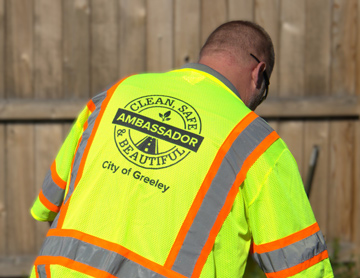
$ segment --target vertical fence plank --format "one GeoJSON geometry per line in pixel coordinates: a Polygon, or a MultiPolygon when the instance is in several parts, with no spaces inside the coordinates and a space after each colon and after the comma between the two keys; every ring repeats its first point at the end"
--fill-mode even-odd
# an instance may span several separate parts
{"type": "Polygon", "coordinates": [[[305,26],[306,17],[305,10],[305,1],[291,0],[281,1],[281,24],[279,66],[280,81],[279,92],[280,96],[285,96],[289,97],[298,96],[303,96],[304,92],[304,54],[305,50],[304,46],[305,26]]]}
{"type": "MultiPolygon", "coordinates": [[[[358,273],[360,273],[360,200],[360,170],[359,172],[360,166],[360,120],[356,121],[355,134],[355,148],[354,152],[355,156],[355,160],[353,170],[354,168],[354,198],[353,196],[354,204],[354,216],[351,223],[354,223],[353,232],[353,240],[355,244],[355,260],[357,267],[358,273]]],[[[360,23],[360,18],[359,21],[360,23]]]]}
{"type": "Polygon", "coordinates": [[[147,9],[148,13],[147,22],[147,71],[156,72],[166,71],[173,68],[173,4],[173,0],[147,0],[147,9]]]}
{"type": "Polygon", "coordinates": [[[332,121],[330,128],[330,165],[329,196],[328,210],[330,217],[328,219],[328,225],[327,230],[328,234],[331,239],[340,239],[348,242],[352,239],[351,230],[352,212],[354,207],[352,195],[353,193],[353,182],[354,148],[354,122],[350,121],[332,121]]]}
{"type": "Polygon", "coordinates": [[[312,96],[329,95],[330,87],[330,78],[331,42],[330,32],[331,28],[331,2],[327,0],[320,0],[314,1],[310,0],[306,0],[306,31],[304,35],[305,45],[305,95],[312,96]]]}
{"type": "Polygon", "coordinates": [[[6,179],[6,196],[7,218],[7,242],[9,255],[18,255],[33,254],[35,249],[35,223],[30,214],[29,210],[32,205],[35,190],[34,185],[34,133],[32,124],[7,124],[6,151],[7,170],[6,179]]]}
{"type": "Polygon", "coordinates": [[[195,62],[198,60],[198,56],[200,49],[200,0],[175,0],[175,39],[174,43],[175,61],[175,68],[178,68],[188,62],[195,62]]]}
{"type": "MultiPolygon", "coordinates": [[[[302,96],[304,93],[304,43],[303,41],[305,29],[305,6],[304,1],[288,0],[290,1],[281,1],[280,5],[281,17],[280,41],[279,44],[280,52],[278,56],[279,58],[279,73],[280,77],[278,86],[279,92],[279,96],[286,97],[302,96]]],[[[303,138],[304,124],[302,121],[295,121],[293,122],[284,122],[279,124],[279,131],[281,136],[289,147],[297,162],[301,176],[304,178],[304,172],[303,163],[304,159],[303,155],[304,137],[303,138]]]]}
{"type": "Polygon", "coordinates": [[[134,0],[130,1],[126,0],[119,0],[120,10],[119,27],[120,25],[120,42],[119,65],[119,76],[122,78],[129,75],[144,72],[146,68],[146,5],[145,0],[134,0]]]}
{"type": "Polygon", "coordinates": [[[4,98],[5,96],[5,54],[5,26],[5,0],[0,0],[0,98],[4,98]]]}
{"type": "MultiPolygon", "coordinates": [[[[355,247],[356,253],[355,251],[355,256],[357,267],[358,274],[360,271],[360,185],[360,170],[359,172],[360,166],[360,120],[358,119],[356,126],[355,149],[356,147],[355,156],[354,172],[355,176],[354,180],[355,190],[355,203],[354,201],[355,207],[355,211],[353,220],[354,226],[354,240],[356,245],[355,247]]],[[[357,47],[356,56],[357,64],[356,73],[357,79],[356,77],[357,82],[356,87],[357,96],[360,97],[360,78],[358,78],[360,75],[360,37],[358,34],[357,39],[357,47]]],[[[360,31],[360,0],[357,3],[357,35],[360,31]]],[[[358,110],[360,113],[360,106],[358,106],[358,110]]]]}
{"type": "Polygon", "coordinates": [[[61,0],[50,1],[44,0],[35,0],[35,15],[34,28],[35,32],[34,61],[35,70],[34,83],[34,94],[36,98],[60,98],[62,94],[62,46],[61,48],[62,34],[61,17],[62,13],[61,0]]]}
{"type": "Polygon", "coordinates": [[[63,96],[66,98],[84,98],[88,99],[90,96],[90,5],[89,0],[63,0],[63,80],[63,96]]]}
{"type": "Polygon", "coordinates": [[[91,3],[91,94],[92,96],[98,93],[109,85],[115,82],[119,78],[118,73],[118,50],[119,46],[118,33],[118,2],[115,0],[92,0],[91,3]]]}
{"type": "Polygon", "coordinates": [[[304,158],[303,143],[304,145],[304,123],[300,121],[284,121],[279,123],[278,128],[278,132],[281,137],[287,145],[289,149],[293,155],[298,165],[301,176],[304,178],[303,164],[304,158]]]}
{"type": "Polygon", "coordinates": [[[227,0],[202,0],[201,5],[201,45],[203,45],[211,32],[221,24],[226,22],[228,17],[227,10],[227,0]]]}
{"type": "Polygon", "coordinates": [[[279,41],[280,31],[279,33],[280,19],[280,0],[255,0],[255,21],[263,27],[267,31],[271,38],[274,46],[275,56],[275,65],[270,80],[269,97],[276,96],[279,91],[279,82],[280,78],[279,73],[279,61],[278,57],[280,57],[279,41]]]}
{"type": "Polygon", "coordinates": [[[234,20],[245,20],[254,21],[254,0],[228,0],[228,19],[229,21],[234,20]]]}
{"type": "Polygon", "coordinates": [[[304,163],[304,181],[307,181],[309,173],[309,164],[312,154],[314,146],[317,146],[319,150],[318,157],[313,179],[310,195],[310,200],[315,216],[324,235],[327,239],[328,200],[329,188],[328,189],[329,179],[329,127],[330,125],[328,121],[306,121],[304,130],[305,134],[304,155],[305,156],[304,163]]]}
{"type": "Polygon", "coordinates": [[[356,75],[356,63],[355,59],[356,55],[356,38],[359,33],[356,22],[357,16],[357,8],[356,6],[357,0],[334,0],[333,8],[332,29],[332,43],[331,47],[332,53],[331,76],[331,87],[332,95],[343,96],[355,94],[356,75]]]}
{"type": "Polygon", "coordinates": [[[25,1],[21,0],[15,0],[11,1],[6,1],[6,39],[5,62],[6,72],[5,76],[6,92],[8,98],[29,98],[33,97],[33,1],[29,0],[25,1]]]}
{"type": "MultiPolygon", "coordinates": [[[[360,96],[360,78],[358,78],[360,75],[360,34],[359,36],[360,30],[360,1],[357,1],[357,40],[356,59],[356,83],[356,92],[357,96],[360,96]]],[[[360,108],[359,106],[359,110],[360,112],[360,108]]],[[[360,270],[360,265],[359,268],[360,270]]]]}
{"type": "MultiPolygon", "coordinates": [[[[41,189],[43,181],[47,172],[50,168],[52,162],[55,158],[56,154],[60,147],[63,139],[62,136],[62,124],[36,124],[35,129],[35,189],[32,195],[33,199],[35,199],[41,189]]],[[[36,253],[40,248],[47,232],[49,228],[49,224],[45,222],[34,221],[36,226],[35,230],[36,242],[36,253]]]]}
{"type": "Polygon", "coordinates": [[[6,213],[7,209],[6,204],[6,179],[5,181],[6,173],[6,162],[5,151],[6,153],[5,146],[5,124],[0,124],[0,256],[5,256],[6,254],[6,244],[7,240],[6,235],[7,237],[6,230],[6,213]]]}

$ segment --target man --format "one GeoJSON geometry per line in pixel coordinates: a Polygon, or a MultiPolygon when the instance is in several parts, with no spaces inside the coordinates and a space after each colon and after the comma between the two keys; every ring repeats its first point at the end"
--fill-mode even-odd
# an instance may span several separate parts
{"type": "Polygon", "coordinates": [[[268,277],[333,277],[324,239],[314,217],[303,187],[296,163],[286,145],[266,123],[252,111],[266,98],[270,76],[274,63],[274,52],[270,37],[259,25],[245,21],[227,22],[213,32],[201,50],[199,63],[186,65],[181,69],[164,73],[135,75],[120,81],[91,100],[79,116],[46,177],[43,187],[31,211],[35,219],[42,221],[53,221],[39,256],[35,262],[31,277],[141,277],[242,277],[249,252],[253,254],[254,258],[268,277]]]}

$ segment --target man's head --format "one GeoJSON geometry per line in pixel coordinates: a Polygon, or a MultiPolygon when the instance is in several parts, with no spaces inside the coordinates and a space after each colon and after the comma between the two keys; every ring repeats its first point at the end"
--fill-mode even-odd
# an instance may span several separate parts
{"type": "Polygon", "coordinates": [[[273,45],[270,37],[264,29],[255,23],[247,21],[231,21],[220,26],[211,33],[201,50],[199,62],[215,69],[229,79],[238,90],[243,101],[249,108],[253,110],[262,102],[266,87],[266,77],[270,77],[274,65],[275,57],[273,45]]]}

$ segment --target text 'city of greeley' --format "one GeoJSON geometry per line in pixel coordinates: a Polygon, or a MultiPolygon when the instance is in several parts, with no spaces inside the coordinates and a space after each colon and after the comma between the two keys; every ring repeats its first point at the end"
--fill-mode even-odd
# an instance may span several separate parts
{"type": "Polygon", "coordinates": [[[201,136],[155,120],[142,115],[137,114],[130,111],[119,108],[116,114],[112,123],[118,125],[124,126],[141,132],[156,138],[164,140],[170,143],[172,143],[190,150],[196,152],[199,148],[204,138],[201,136]]]}

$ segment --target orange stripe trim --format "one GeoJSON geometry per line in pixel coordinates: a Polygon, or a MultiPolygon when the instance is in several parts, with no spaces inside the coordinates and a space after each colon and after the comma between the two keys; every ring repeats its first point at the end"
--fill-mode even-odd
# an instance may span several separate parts
{"type": "Polygon", "coordinates": [[[62,209],[59,216],[58,220],[57,227],[61,228],[63,225],[64,220],[66,213],[68,209],[68,207],[71,196],[65,204],[63,201],[62,209]]]}
{"type": "Polygon", "coordinates": [[[51,175],[52,179],[56,185],[58,185],[60,188],[65,190],[67,182],[62,179],[58,174],[56,168],[56,162],[55,159],[51,166],[51,175]]]}
{"type": "Polygon", "coordinates": [[[292,276],[298,273],[307,269],[323,260],[328,258],[328,254],[327,250],[326,250],[321,253],[302,263],[287,269],[285,269],[281,271],[270,273],[266,273],[266,277],[269,278],[284,278],[292,276]]]}
{"type": "Polygon", "coordinates": [[[96,106],[92,100],[90,100],[87,104],[88,109],[92,112],[94,112],[96,108],[96,106]]]}
{"type": "Polygon", "coordinates": [[[275,131],[271,132],[255,149],[247,158],[244,163],[234,182],[223,207],[220,212],[211,230],[207,241],[204,247],[194,268],[192,277],[199,277],[203,267],[206,262],[208,255],[212,249],[213,245],[218,234],[233,205],[235,199],[238,193],[240,185],[242,184],[245,179],[247,172],[250,168],[255,162],[266,150],[270,145],[276,141],[279,137],[275,131]]]}
{"type": "Polygon", "coordinates": [[[245,180],[247,172],[260,156],[278,139],[279,139],[279,135],[274,131],[273,131],[262,141],[248,157],[244,162],[244,163],[237,177],[237,183],[240,184],[245,180]]]}
{"type": "Polygon", "coordinates": [[[60,207],[57,206],[52,203],[47,199],[43,193],[42,189],[39,194],[39,199],[42,204],[49,210],[56,213],[60,210],[60,207]]]}
{"type": "MultiPolygon", "coordinates": [[[[76,187],[82,176],[83,171],[89,150],[101,120],[105,110],[112,96],[116,89],[127,77],[125,77],[119,81],[114,85],[107,91],[107,95],[103,102],[102,103],[100,111],[98,117],[96,118],[94,126],[91,134],[89,138],[82,157],[79,167],[74,186],[74,191],[76,187]]],[[[65,216],[67,212],[71,198],[71,196],[63,207],[62,212],[59,217],[57,227],[61,228],[63,224],[65,216]]],[[[88,122],[86,120],[85,126],[87,127],[88,122]]]]}
{"type": "Polygon", "coordinates": [[[253,244],[253,252],[256,253],[260,254],[273,251],[279,249],[283,248],[301,240],[302,240],[320,231],[320,228],[317,223],[314,223],[314,224],[306,228],[288,236],[278,240],[271,242],[259,245],[253,244]]]}
{"type": "MultiPolygon", "coordinates": [[[[109,89],[108,93],[101,106],[101,109],[97,118],[96,118],[94,126],[91,134],[89,138],[83,154],[82,159],[80,163],[78,173],[75,182],[75,189],[82,176],[87,156],[99,125],[105,110],[114,92],[118,86],[124,79],[122,79],[112,87],[109,89]]],[[[88,125],[88,121],[86,121],[84,129],[86,129],[88,125]]]]}
{"type": "Polygon", "coordinates": [[[51,265],[47,264],[45,266],[46,277],[47,276],[46,278],[51,278],[51,275],[50,266],[51,265]]]}
{"type": "Polygon", "coordinates": [[[36,259],[36,263],[50,265],[61,265],[73,270],[89,275],[94,277],[103,278],[116,278],[118,277],[112,275],[105,271],[100,270],[82,263],[77,262],[70,259],[58,256],[40,256],[36,259]]]}
{"type": "Polygon", "coordinates": [[[39,278],[38,267],[38,265],[34,264],[35,272],[35,274],[36,278],[39,278]]]}
{"type": "MultiPolygon", "coordinates": [[[[83,132],[87,129],[88,125],[88,121],[87,120],[84,124],[83,128],[83,132]]],[[[82,137],[82,136],[81,135],[81,137],[82,137]]]]}
{"type": "Polygon", "coordinates": [[[50,229],[47,236],[51,236],[68,237],[74,238],[102,248],[119,254],[130,260],[151,270],[166,277],[184,278],[186,277],[176,272],[166,268],[143,257],[118,244],[104,240],[100,238],[74,230],[60,229],[50,229]]]}
{"type": "Polygon", "coordinates": [[[182,225],[175,241],[170,251],[167,259],[165,263],[165,267],[171,268],[175,261],[179,251],[191,226],[196,215],[208,190],[210,186],[212,181],[216,174],[227,152],[230,148],[238,136],[252,121],[258,117],[254,112],[251,112],[245,116],[245,117],[230,133],[219,150],[204,180],[198,192],[186,217],[182,225]]]}
{"type": "MultiPolygon", "coordinates": [[[[65,205],[63,201],[62,210],[59,217],[57,227],[61,227],[63,224],[64,217],[67,210],[68,204],[70,202],[66,202],[65,205]]],[[[75,159],[75,154],[76,154],[79,147],[80,143],[82,139],[82,136],[80,136],[80,137],[77,144],[76,149],[74,153],[74,155],[72,160],[71,167],[69,175],[71,176],[72,170],[73,172],[73,167],[75,159]]],[[[66,199],[66,196],[65,195],[64,200],[66,199]]],[[[67,193],[68,195],[68,192],[67,193]]]]}

